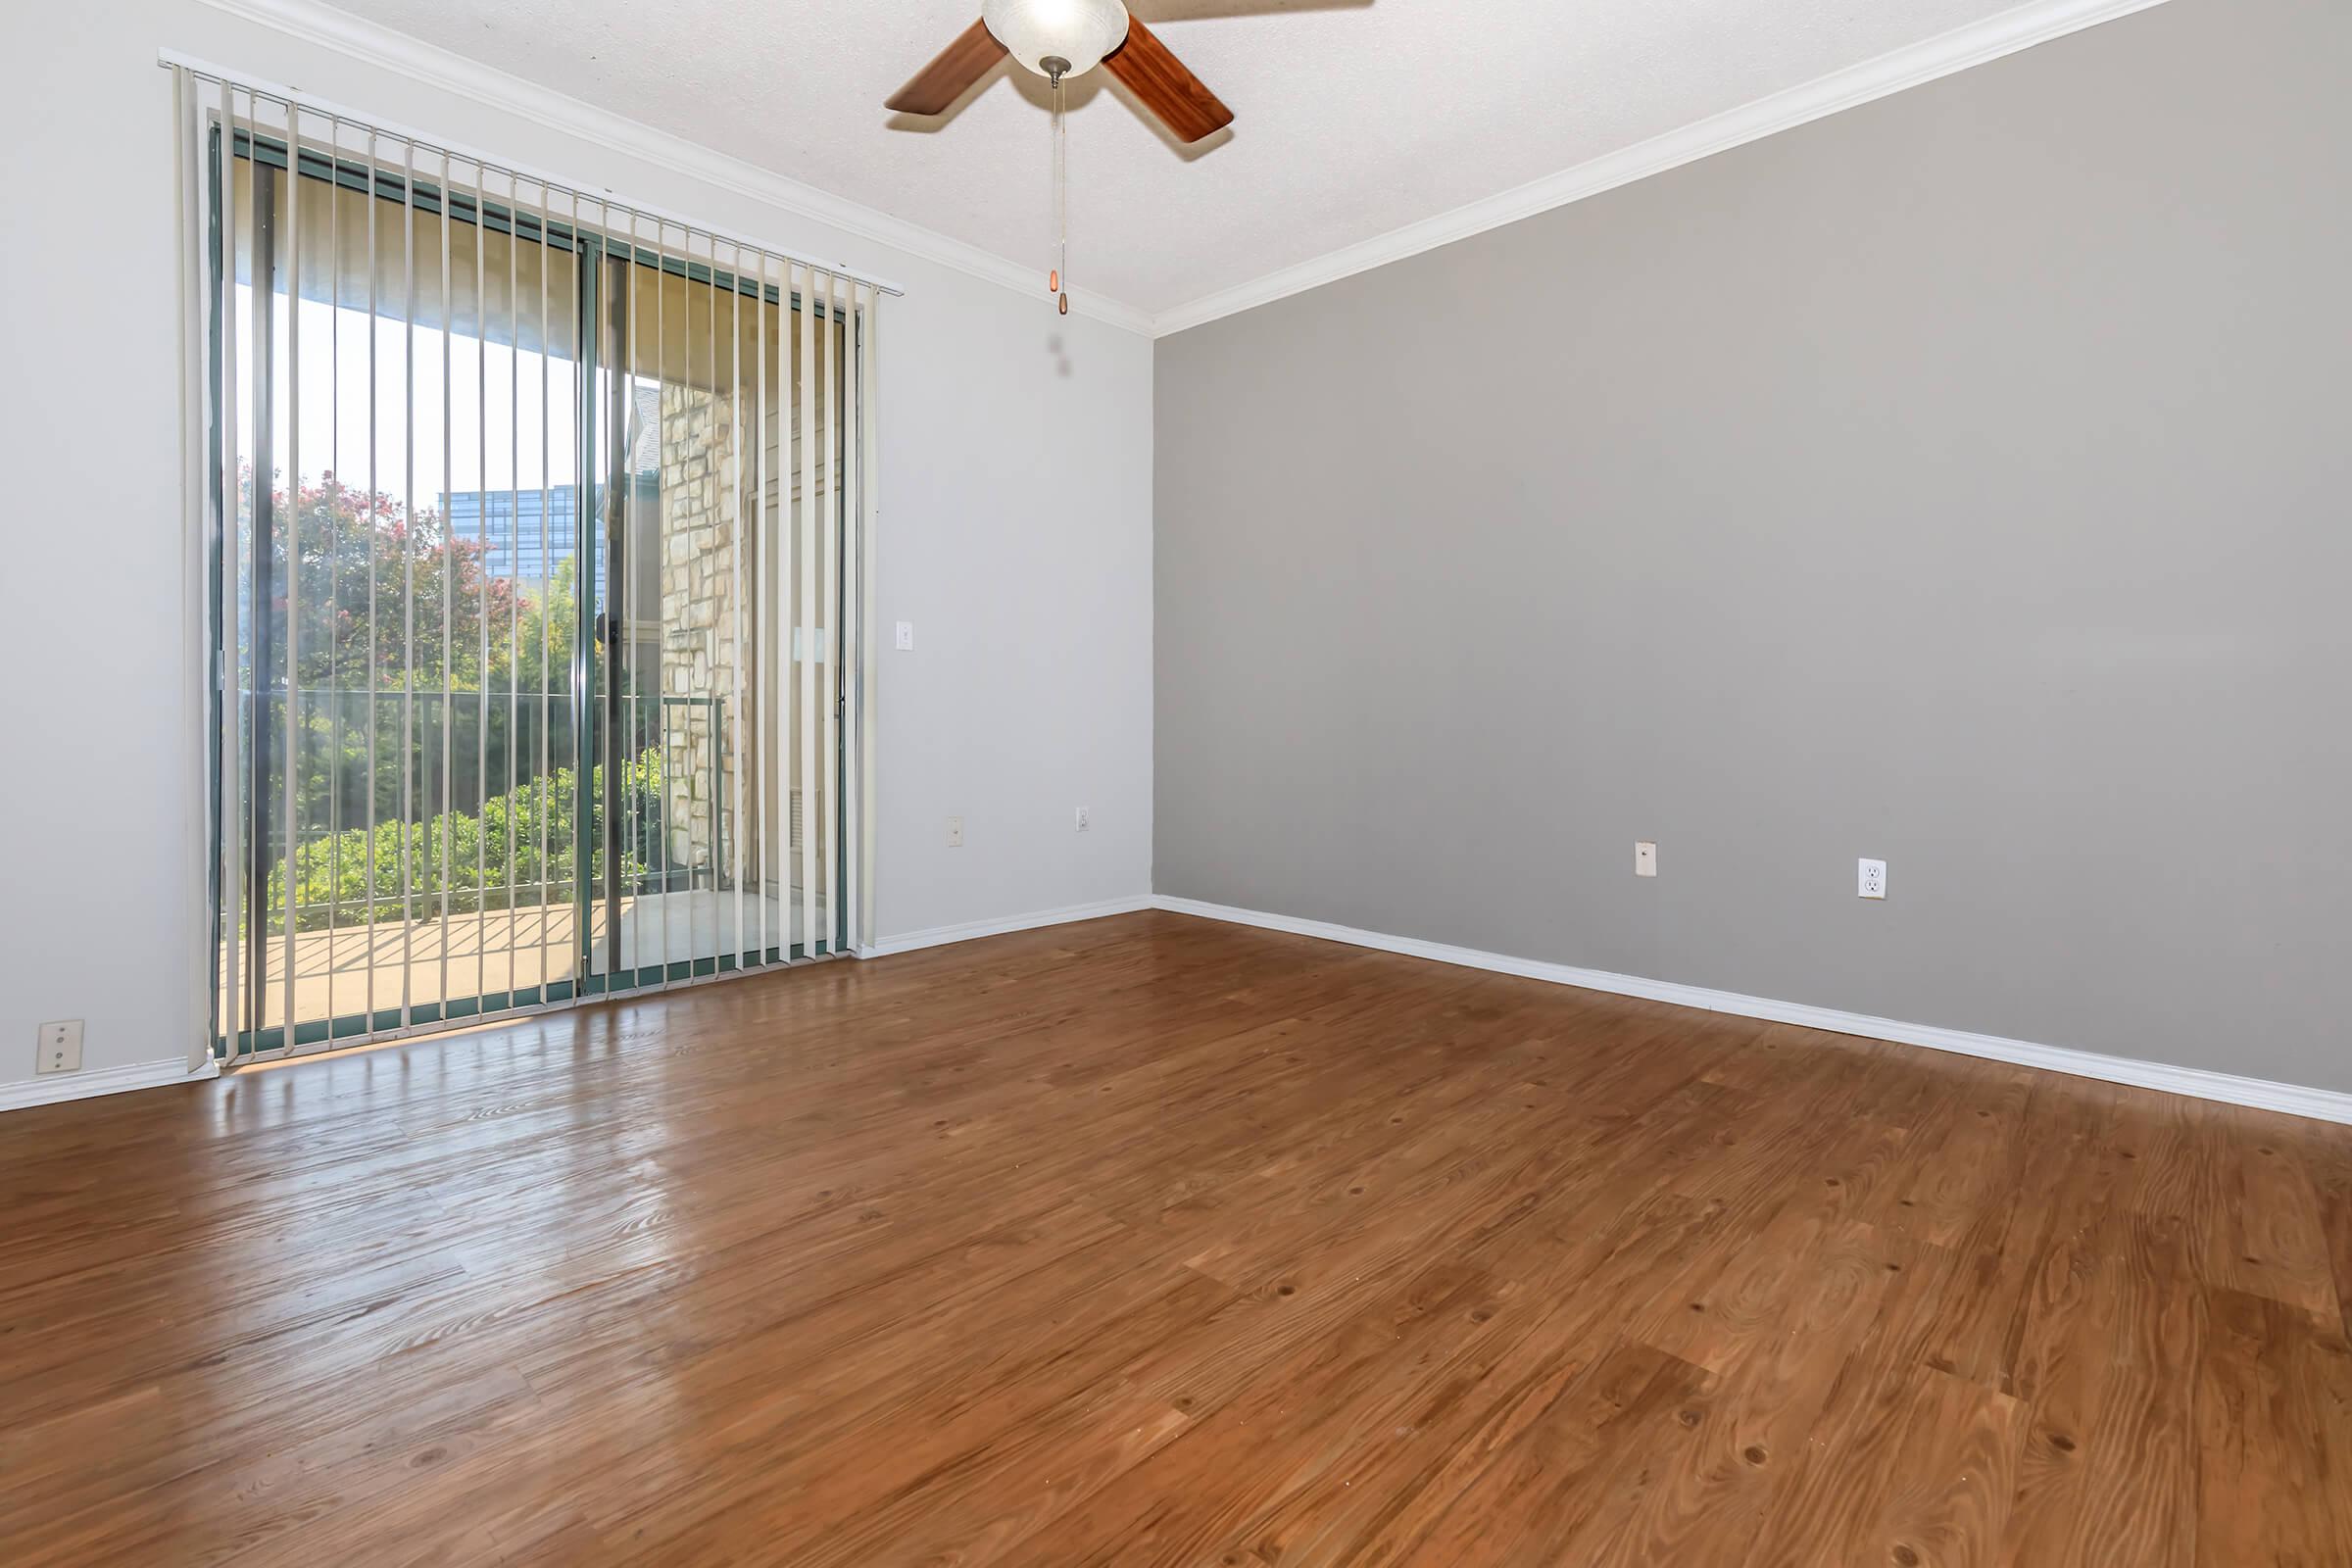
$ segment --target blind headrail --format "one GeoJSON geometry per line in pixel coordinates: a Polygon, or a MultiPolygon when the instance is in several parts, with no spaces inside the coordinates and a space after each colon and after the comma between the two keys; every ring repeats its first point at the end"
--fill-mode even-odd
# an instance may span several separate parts
{"type": "Polygon", "coordinates": [[[420,153],[455,158],[483,172],[538,185],[546,193],[578,197],[603,209],[607,224],[615,217],[634,216],[701,239],[763,254],[782,263],[816,269],[842,278],[866,284],[882,294],[904,297],[905,287],[857,268],[765,241],[725,233],[666,208],[615,197],[610,187],[554,174],[530,165],[489,155],[459,142],[442,140],[414,128],[265,78],[239,74],[184,52],[165,47],[158,50],[157,65],[164,70],[183,70],[199,80],[276,101],[292,111],[332,120],[351,128],[404,142],[420,153]]]}

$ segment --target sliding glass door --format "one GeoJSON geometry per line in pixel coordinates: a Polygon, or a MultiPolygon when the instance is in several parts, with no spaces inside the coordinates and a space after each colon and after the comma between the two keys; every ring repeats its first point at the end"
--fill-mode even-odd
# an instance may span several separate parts
{"type": "Polygon", "coordinates": [[[862,585],[860,512],[870,288],[612,207],[461,159],[328,119],[217,83],[215,107],[194,116],[205,266],[215,729],[215,1047],[228,1057],[309,1049],[840,951],[849,940],[856,686],[841,679],[862,585]]]}
{"type": "Polygon", "coordinates": [[[601,249],[600,402],[612,442],[599,543],[612,567],[596,628],[606,770],[624,785],[607,793],[607,860],[622,869],[600,884],[586,957],[589,975],[662,985],[749,963],[836,952],[847,937],[832,881],[843,861],[840,657],[835,636],[848,568],[842,549],[851,321],[825,299],[760,288],[757,279],[637,247],[622,233],[601,249]]]}

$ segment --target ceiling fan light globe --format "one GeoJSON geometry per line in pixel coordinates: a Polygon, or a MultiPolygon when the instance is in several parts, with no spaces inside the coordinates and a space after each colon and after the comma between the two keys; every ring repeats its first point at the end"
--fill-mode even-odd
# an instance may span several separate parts
{"type": "Polygon", "coordinates": [[[1125,40],[1130,20],[1122,0],[983,0],[982,17],[990,32],[1025,68],[1040,75],[1052,74],[1041,62],[1051,57],[1067,62],[1066,76],[1082,75],[1125,40]]]}

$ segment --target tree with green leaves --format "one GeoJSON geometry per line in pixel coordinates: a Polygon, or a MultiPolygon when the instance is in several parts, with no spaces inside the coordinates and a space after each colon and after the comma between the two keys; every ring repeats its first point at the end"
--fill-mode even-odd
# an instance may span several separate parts
{"type": "MultiPolygon", "coordinates": [[[[269,592],[254,603],[251,550],[240,552],[240,585],[245,605],[239,684],[260,694],[249,716],[279,746],[287,732],[285,671],[290,648],[298,708],[293,731],[298,925],[323,925],[330,903],[342,920],[399,916],[401,866],[407,864],[413,915],[438,911],[445,879],[452,911],[570,896],[576,742],[568,675],[581,614],[574,560],[560,561],[543,594],[488,572],[483,543],[453,536],[440,510],[408,508],[392,496],[350,488],[332,475],[270,495],[269,592]],[[252,665],[257,648],[266,654],[258,682],[252,665]]],[[[623,842],[623,877],[636,878],[653,858],[662,817],[660,751],[649,748],[627,761],[625,819],[640,842],[623,842]]],[[[273,764],[256,778],[267,824],[282,821],[283,768],[273,764]]],[[[603,876],[603,767],[591,771],[596,876],[603,876]]],[[[288,866],[280,845],[268,897],[281,907],[288,866]]],[[[254,480],[248,468],[243,485],[247,539],[253,524],[254,480]]]]}

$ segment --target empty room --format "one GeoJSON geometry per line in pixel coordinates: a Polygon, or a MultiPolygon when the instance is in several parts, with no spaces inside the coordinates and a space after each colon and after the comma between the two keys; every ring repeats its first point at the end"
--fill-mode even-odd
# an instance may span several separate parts
{"type": "Polygon", "coordinates": [[[967,1568],[2346,1568],[2352,1527],[2352,8],[2331,0],[127,0],[11,8],[4,145],[11,449],[0,989],[0,1561],[11,1568],[684,1564],[967,1568]]]}

